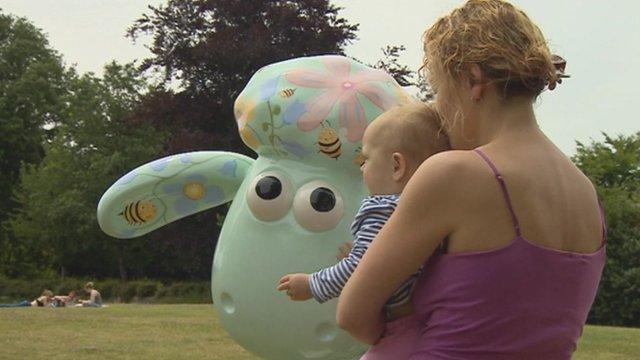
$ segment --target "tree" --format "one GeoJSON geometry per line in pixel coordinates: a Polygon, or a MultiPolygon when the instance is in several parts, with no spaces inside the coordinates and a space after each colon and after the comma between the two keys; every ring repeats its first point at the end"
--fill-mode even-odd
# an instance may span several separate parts
{"type": "Polygon", "coordinates": [[[601,142],[592,142],[588,145],[578,143],[577,153],[572,159],[592,181],[595,185],[605,210],[608,228],[607,251],[607,261],[597,297],[588,320],[593,323],[613,325],[640,326],[640,132],[633,135],[613,137],[604,134],[605,140],[601,142]]]}
{"type": "Polygon", "coordinates": [[[46,138],[51,136],[53,127],[58,120],[61,106],[60,97],[64,91],[63,67],[59,56],[49,45],[45,35],[25,19],[0,13],[0,193],[0,222],[5,219],[16,205],[11,196],[19,177],[20,169],[23,164],[38,164],[43,156],[42,145],[46,138]]]}
{"type": "Polygon", "coordinates": [[[67,92],[60,98],[64,106],[57,131],[50,143],[45,145],[45,155],[41,164],[24,165],[16,198],[21,207],[4,225],[12,236],[3,249],[5,273],[10,276],[28,276],[39,270],[53,268],[75,275],[113,276],[127,277],[127,267],[143,267],[149,256],[134,257],[136,247],[142,240],[117,242],[103,234],[97,225],[96,206],[100,197],[110,184],[134,166],[152,160],[159,151],[164,138],[148,124],[132,126],[125,121],[140,100],[142,92],[147,90],[147,85],[132,65],[120,65],[112,63],[105,67],[103,80],[89,74],[79,76],[71,69],[68,73],[67,92]]]}
{"type": "Polygon", "coordinates": [[[371,66],[383,70],[392,75],[399,85],[406,87],[414,87],[418,89],[417,96],[421,101],[427,102],[434,99],[435,93],[422,74],[418,72],[411,70],[407,65],[401,64],[399,58],[401,53],[406,50],[404,45],[395,46],[388,45],[382,48],[383,58],[371,66]]]}

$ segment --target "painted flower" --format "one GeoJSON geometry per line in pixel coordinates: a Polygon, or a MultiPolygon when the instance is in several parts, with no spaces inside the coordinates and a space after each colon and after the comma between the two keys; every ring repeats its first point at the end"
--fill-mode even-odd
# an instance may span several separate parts
{"type": "Polygon", "coordinates": [[[219,171],[223,174],[227,176],[235,178],[236,176],[236,171],[238,166],[236,160],[230,160],[226,162],[225,162],[219,171]]]}
{"type": "Polygon", "coordinates": [[[138,173],[134,170],[133,170],[117,180],[114,184],[114,186],[119,186],[127,184],[133,181],[138,175],[138,173]]]}
{"type": "Polygon", "coordinates": [[[283,114],[282,119],[285,124],[292,124],[297,122],[300,118],[303,115],[307,112],[306,105],[296,98],[293,103],[286,108],[283,114]]]}
{"type": "Polygon", "coordinates": [[[351,74],[351,63],[347,58],[336,56],[323,57],[322,61],[329,72],[305,69],[289,71],[284,77],[291,83],[303,87],[324,89],[317,98],[306,104],[306,112],[302,113],[297,120],[298,128],[303,131],[310,131],[318,127],[329,115],[337,103],[339,107],[338,112],[339,126],[347,129],[347,140],[353,142],[360,141],[368,124],[364,108],[360,102],[358,95],[365,97],[372,103],[383,111],[388,109],[396,103],[395,99],[375,83],[390,81],[390,76],[383,71],[371,69],[364,70],[351,74]]]}
{"type": "Polygon", "coordinates": [[[254,130],[248,126],[244,126],[246,127],[241,128],[239,132],[241,138],[246,145],[255,150],[257,150],[261,143],[254,132],[254,130]]]}
{"type": "Polygon", "coordinates": [[[193,154],[191,153],[180,154],[180,162],[184,164],[188,164],[193,162],[193,154]]]}
{"type": "Polygon", "coordinates": [[[305,157],[305,156],[309,155],[309,150],[307,149],[302,145],[294,140],[287,141],[282,139],[281,143],[284,149],[290,153],[291,153],[301,158],[305,157]]]}
{"type": "Polygon", "coordinates": [[[220,187],[213,185],[208,185],[204,176],[196,174],[187,177],[179,181],[167,184],[162,187],[163,191],[167,196],[177,198],[174,204],[174,209],[178,214],[187,215],[196,212],[202,204],[209,204],[221,201],[224,197],[224,192],[220,187]]]}
{"type": "Polygon", "coordinates": [[[240,132],[247,124],[247,123],[254,119],[256,103],[248,99],[244,99],[243,97],[238,97],[234,105],[234,113],[240,132]]]}
{"type": "Polygon", "coordinates": [[[270,99],[275,94],[277,90],[277,87],[280,77],[278,76],[275,77],[268,80],[263,83],[260,89],[260,97],[262,101],[266,101],[270,99]]]}
{"type": "Polygon", "coordinates": [[[239,96],[234,105],[234,115],[236,119],[240,136],[245,143],[252,149],[257,150],[261,143],[254,131],[248,124],[250,122],[254,119],[256,103],[250,99],[246,99],[242,96],[239,96]]]}
{"type": "Polygon", "coordinates": [[[165,169],[173,159],[173,156],[169,156],[154,161],[149,164],[149,168],[150,166],[154,171],[159,172],[165,169]]]}

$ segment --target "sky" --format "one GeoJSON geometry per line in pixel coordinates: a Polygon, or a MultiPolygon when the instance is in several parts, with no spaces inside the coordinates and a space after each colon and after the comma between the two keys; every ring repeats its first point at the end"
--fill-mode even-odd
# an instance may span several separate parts
{"type": "MultiPolygon", "coordinates": [[[[567,71],[572,77],[552,92],[545,92],[536,102],[536,112],[541,128],[568,155],[575,154],[575,140],[588,143],[592,140],[602,140],[601,132],[627,135],[640,131],[640,123],[634,106],[638,103],[635,86],[640,83],[640,52],[640,2],[633,0],[513,0],[512,3],[524,10],[542,29],[553,52],[562,55],[568,62],[567,71]]],[[[140,60],[150,55],[145,45],[149,39],[142,39],[134,43],[125,36],[126,29],[143,13],[148,12],[147,6],[166,3],[161,0],[0,0],[0,8],[5,12],[27,18],[48,35],[51,46],[62,54],[67,65],[75,64],[80,73],[90,71],[101,75],[103,65],[114,59],[120,62],[140,60]]],[[[382,56],[381,48],[387,45],[404,45],[407,49],[400,59],[414,70],[419,67],[422,55],[421,37],[426,28],[440,16],[463,4],[464,0],[332,0],[334,4],[344,8],[339,14],[350,22],[359,24],[358,39],[346,47],[346,54],[367,63],[374,63],[382,56]]]]}

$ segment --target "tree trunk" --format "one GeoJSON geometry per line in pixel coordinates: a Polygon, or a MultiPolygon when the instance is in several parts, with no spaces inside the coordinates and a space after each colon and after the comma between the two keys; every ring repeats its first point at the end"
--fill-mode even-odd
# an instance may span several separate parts
{"type": "Polygon", "coordinates": [[[121,242],[119,242],[117,247],[118,265],[119,270],[120,278],[123,282],[127,280],[127,273],[125,265],[124,256],[124,244],[121,242]]]}

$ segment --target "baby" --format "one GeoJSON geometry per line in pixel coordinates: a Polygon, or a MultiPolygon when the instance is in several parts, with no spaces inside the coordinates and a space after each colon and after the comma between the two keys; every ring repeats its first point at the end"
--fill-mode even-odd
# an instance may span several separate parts
{"type": "MultiPolygon", "coordinates": [[[[367,127],[363,139],[362,154],[365,160],[361,168],[365,184],[371,195],[363,200],[351,228],[354,239],[353,247],[347,256],[332,267],[326,268],[312,274],[299,273],[286,275],[280,279],[277,289],[286,292],[293,301],[305,301],[312,297],[321,303],[339,296],[347,281],[354,271],[373,240],[394,211],[399,200],[400,194],[408,181],[424,160],[436,153],[450,149],[446,135],[440,133],[440,124],[438,115],[431,107],[422,103],[412,103],[393,108],[384,113],[367,127]]],[[[411,313],[410,296],[418,274],[413,274],[392,296],[386,304],[387,320],[393,320],[411,313]]]]}

